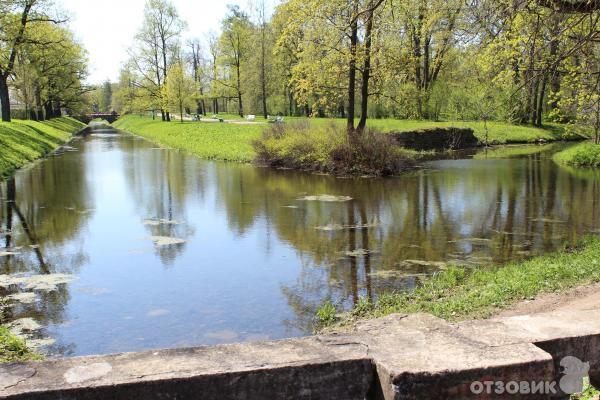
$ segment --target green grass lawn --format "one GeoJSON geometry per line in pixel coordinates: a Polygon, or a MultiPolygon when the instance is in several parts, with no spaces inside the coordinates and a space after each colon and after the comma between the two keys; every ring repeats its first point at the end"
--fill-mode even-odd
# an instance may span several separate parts
{"type": "Polygon", "coordinates": [[[265,125],[240,125],[225,123],[199,122],[164,122],[146,117],[132,116],[126,116],[121,118],[113,124],[116,128],[131,132],[157,143],[173,148],[187,150],[202,158],[241,162],[250,162],[256,156],[252,146],[252,140],[259,138],[265,125]]]}
{"type": "MultiPolygon", "coordinates": [[[[588,137],[589,135],[568,130],[565,125],[552,123],[547,124],[540,128],[524,125],[517,125],[501,122],[492,121],[487,123],[488,140],[490,144],[522,143],[533,143],[541,140],[552,141],[571,139],[579,136],[588,137]]],[[[383,132],[396,132],[445,127],[471,128],[480,141],[484,142],[486,138],[485,122],[479,121],[437,121],[415,120],[381,119],[369,119],[366,125],[383,132]]],[[[346,120],[341,118],[310,118],[311,123],[318,124],[325,124],[333,122],[337,124],[346,124],[346,120]]],[[[239,115],[231,114],[218,114],[222,118],[229,120],[244,120],[239,115]]],[[[289,122],[307,120],[307,117],[285,117],[285,121],[289,122]]],[[[256,121],[261,122],[265,121],[262,116],[256,115],[256,121]]]]}
{"type": "MultiPolygon", "coordinates": [[[[268,125],[264,124],[248,125],[239,125],[226,123],[184,122],[173,121],[168,123],[146,117],[134,116],[124,116],[113,124],[116,127],[144,137],[150,140],[170,147],[187,150],[203,158],[243,162],[251,162],[256,156],[252,146],[252,141],[259,138],[268,125]]],[[[490,143],[498,144],[513,143],[532,143],[540,140],[551,141],[561,140],[574,137],[572,133],[568,132],[564,125],[553,124],[542,128],[514,125],[498,122],[489,122],[488,126],[490,143]]],[[[370,119],[368,125],[383,132],[393,132],[451,126],[473,128],[478,139],[485,141],[484,122],[441,122],[406,120],[383,120],[370,119]]],[[[326,124],[345,124],[343,119],[310,118],[310,123],[319,126],[326,124]]],[[[221,118],[229,120],[242,120],[239,116],[232,114],[218,114],[221,118]]],[[[285,122],[290,123],[308,120],[302,117],[285,117],[285,122]]],[[[256,121],[263,121],[262,117],[257,115],[256,121]]]]}
{"type": "Polygon", "coordinates": [[[317,314],[318,325],[325,327],[339,323],[351,322],[352,320],[379,317],[395,313],[428,313],[450,321],[484,318],[494,315],[497,311],[522,301],[531,299],[543,293],[563,291],[576,286],[600,282],[600,237],[586,238],[578,247],[524,261],[512,263],[505,266],[475,269],[452,267],[424,280],[418,288],[411,292],[397,292],[384,294],[373,304],[366,299],[361,299],[351,312],[340,320],[334,306],[328,302],[320,308],[317,314]]]}
{"type": "Polygon", "coordinates": [[[85,127],[85,124],[68,117],[63,117],[47,121],[40,122],[25,120],[16,120],[10,123],[0,122],[0,176],[5,177],[11,174],[17,169],[36,159],[45,155],[67,141],[72,135],[85,127]]]}
{"type": "Polygon", "coordinates": [[[555,161],[560,164],[575,167],[600,168],[600,144],[595,144],[592,142],[585,142],[558,153],[554,157],[555,161]]]}

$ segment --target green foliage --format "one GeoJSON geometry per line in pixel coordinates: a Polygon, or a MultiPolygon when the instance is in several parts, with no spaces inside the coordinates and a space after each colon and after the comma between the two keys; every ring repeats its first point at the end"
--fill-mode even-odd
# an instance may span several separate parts
{"type": "Polygon", "coordinates": [[[589,384],[589,380],[590,379],[586,378],[585,385],[585,389],[583,392],[579,394],[575,394],[571,396],[571,400],[598,400],[600,397],[600,391],[596,390],[589,384]]]}
{"type": "Polygon", "coordinates": [[[144,137],[156,143],[175,148],[189,151],[202,158],[241,162],[250,162],[254,159],[255,153],[252,147],[252,141],[260,136],[263,126],[259,125],[241,125],[224,123],[187,122],[181,123],[169,123],[151,119],[147,117],[131,116],[124,116],[114,123],[115,127],[144,137]]]}
{"type": "Polygon", "coordinates": [[[558,153],[554,156],[554,160],[559,163],[565,165],[577,167],[583,167],[600,168],[600,144],[595,144],[591,142],[586,142],[558,153]]]}
{"type": "Polygon", "coordinates": [[[335,306],[329,301],[327,301],[319,307],[316,313],[316,326],[329,326],[336,322],[337,318],[336,315],[337,311],[335,306]]]}
{"type": "Polygon", "coordinates": [[[36,159],[41,157],[48,153],[67,141],[72,135],[85,127],[83,123],[67,117],[64,117],[42,122],[30,121],[24,121],[16,120],[10,123],[0,122],[0,175],[4,177],[10,175],[17,169],[36,159]]]}
{"type": "Polygon", "coordinates": [[[489,317],[499,310],[521,301],[530,299],[541,294],[567,290],[578,285],[600,282],[600,238],[586,238],[577,248],[568,248],[563,251],[522,262],[515,262],[502,267],[495,267],[476,269],[453,267],[442,271],[423,281],[421,285],[411,292],[394,292],[381,295],[371,308],[365,306],[365,302],[359,302],[356,309],[349,314],[361,318],[381,317],[393,313],[428,313],[447,320],[463,320],[489,317]]]}
{"type": "Polygon", "coordinates": [[[27,347],[25,342],[15,336],[5,327],[0,325],[0,363],[17,362],[35,360],[39,360],[40,356],[35,354],[27,347]]]}
{"type": "Polygon", "coordinates": [[[340,174],[392,175],[397,173],[407,166],[408,161],[416,157],[419,153],[399,148],[394,142],[392,137],[369,129],[360,135],[349,139],[344,126],[335,123],[314,125],[307,121],[287,124],[274,124],[265,131],[262,138],[254,142],[254,147],[257,153],[257,161],[273,166],[340,174]]]}

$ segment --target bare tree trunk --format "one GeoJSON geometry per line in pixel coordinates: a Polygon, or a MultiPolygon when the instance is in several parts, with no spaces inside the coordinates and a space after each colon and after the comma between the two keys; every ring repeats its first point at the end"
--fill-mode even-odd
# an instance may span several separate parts
{"type": "Polygon", "coordinates": [[[261,63],[261,83],[263,116],[266,120],[268,118],[267,99],[266,76],[266,33],[265,10],[265,5],[263,0],[261,11],[261,63]]]}
{"type": "Polygon", "coordinates": [[[548,77],[546,73],[544,75],[540,89],[539,94],[537,105],[536,118],[535,124],[537,127],[541,127],[543,122],[543,112],[545,95],[548,77]]]}
{"type": "MultiPolygon", "coordinates": [[[[373,18],[373,9],[368,13],[365,34],[365,57],[362,75],[361,98],[361,117],[357,129],[358,132],[363,132],[366,126],[368,110],[369,86],[369,82],[371,75],[371,55],[373,18]]],[[[369,4],[370,8],[373,5],[369,4]]]]}
{"type": "Polygon", "coordinates": [[[238,110],[240,117],[244,118],[244,113],[242,99],[241,85],[240,66],[239,62],[238,61],[236,72],[237,70],[237,88],[238,106],[238,110]]]}
{"type": "MultiPolygon", "coordinates": [[[[347,132],[351,137],[355,131],[354,123],[355,113],[356,79],[356,55],[358,39],[358,22],[356,18],[351,26],[350,47],[350,56],[348,78],[348,102],[347,125],[347,132]]],[[[355,0],[355,5],[354,12],[357,13],[357,3],[355,0]]]]}
{"type": "Polygon", "coordinates": [[[4,74],[0,72],[0,99],[1,105],[2,121],[7,122],[11,122],[11,117],[10,100],[7,79],[9,78],[4,74]]]}

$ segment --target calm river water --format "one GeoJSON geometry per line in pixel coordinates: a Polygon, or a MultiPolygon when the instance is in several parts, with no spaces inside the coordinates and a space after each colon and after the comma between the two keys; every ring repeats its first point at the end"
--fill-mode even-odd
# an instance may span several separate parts
{"type": "Polygon", "coordinates": [[[473,266],[495,264],[551,251],[588,233],[597,233],[600,228],[600,175],[560,168],[549,158],[560,144],[526,149],[533,154],[497,159],[507,153],[505,149],[425,163],[422,169],[389,179],[346,179],[233,164],[202,161],[183,152],[165,149],[133,136],[104,129],[77,140],[63,152],[38,163],[1,185],[0,296],[11,296],[4,316],[31,339],[42,339],[49,354],[70,356],[309,335],[315,308],[327,299],[348,308],[361,296],[376,297],[381,291],[412,289],[423,276],[453,263],[473,266]]]}

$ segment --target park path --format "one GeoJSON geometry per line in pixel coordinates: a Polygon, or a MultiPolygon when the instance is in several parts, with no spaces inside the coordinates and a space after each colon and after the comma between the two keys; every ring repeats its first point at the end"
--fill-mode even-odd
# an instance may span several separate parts
{"type": "Polygon", "coordinates": [[[579,311],[595,309],[600,309],[600,283],[590,285],[580,286],[562,293],[554,293],[542,295],[533,300],[528,301],[524,301],[509,309],[500,312],[497,316],[502,317],[546,313],[556,311],[579,311]]]}

